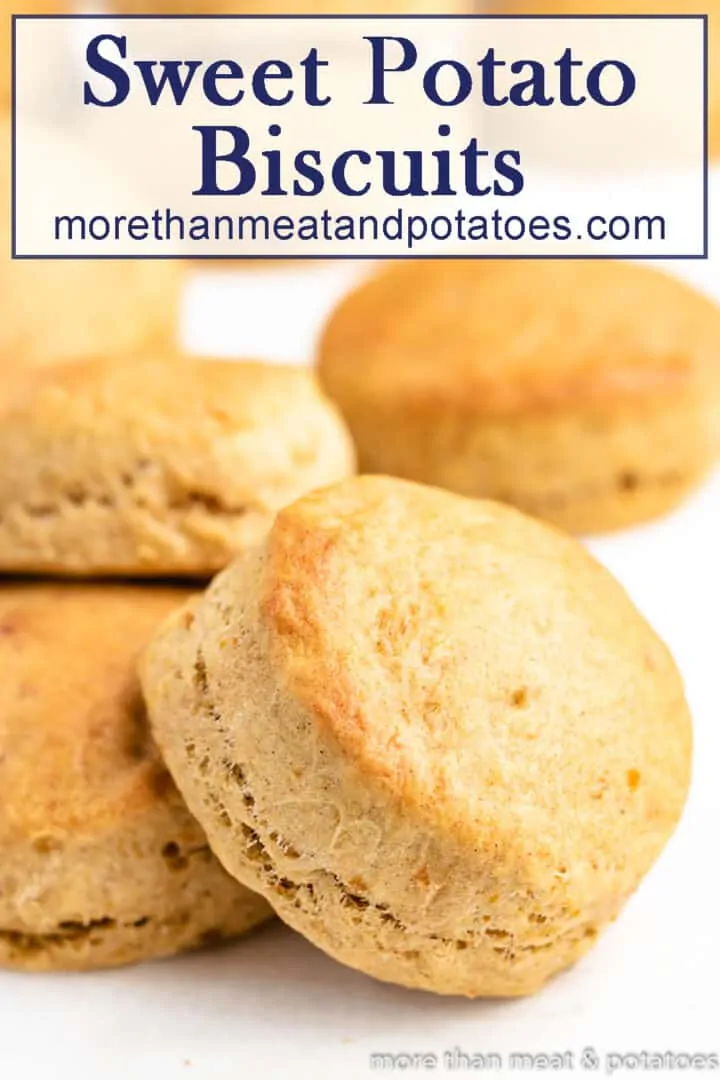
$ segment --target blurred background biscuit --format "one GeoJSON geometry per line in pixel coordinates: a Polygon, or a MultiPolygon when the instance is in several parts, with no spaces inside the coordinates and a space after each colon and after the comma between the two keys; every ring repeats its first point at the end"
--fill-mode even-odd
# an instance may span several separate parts
{"type": "Polygon", "coordinates": [[[0,572],[49,572],[73,575],[210,576],[240,550],[260,540],[278,509],[307,491],[349,475],[354,470],[354,452],[343,421],[306,370],[261,364],[136,355],[38,370],[28,374],[0,425],[0,572]]]}
{"type": "Polygon", "coordinates": [[[529,994],[584,954],[622,907],[660,852],[680,816],[690,780],[691,725],[680,676],[669,653],[613,578],[575,540],[505,507],[389,478],[361,477],[306,496],[279,514],[265,544],[231,564],[191,606],[164,624],[140,665],[151,723],[169,767],[224,865],[243,882],[261,892],[286,922],[338,960],[383,980],[446,994],[510,996],[529,994]]]}
{"type": "Polygon", "coordinates": [[[576,532],[604,531],[640,522],[670,510],[699,482],[717,459],[720,380],[720,309],[709,299],[675,279],[640,265],[606,261],[486,261],[413,262],[383,270],[340,303],[324,332],[318,357],[321,383],[342,410],[357,444],[361,471],[388,473],[510,503],[576,532]]]}
{"type": "Polygon", "coordinates": [[[8,585],[0,589],[0,678],[4,690],[0,707],[0,965],[35,971],[85,969],[123,964],[165,955],[247,931],[270,916],[267,904],[229,878],[211,853],[201,829],[187,811],[149,736],[134,660],[161,620],[188,595],[183,590],[43,585],[8,585]]]}

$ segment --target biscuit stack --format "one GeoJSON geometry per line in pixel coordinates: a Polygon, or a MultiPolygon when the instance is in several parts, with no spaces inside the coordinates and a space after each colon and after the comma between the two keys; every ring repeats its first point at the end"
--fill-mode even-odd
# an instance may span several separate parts
{"type": "Polygon", "coordinates": [[[274,367],[136,355],[41,368],[16,375],[0,428],[0,573],[74,578],[74,583],[9,581],[0,589],[0,668],[4,690],[0,716],[0,963],[30,970],[93,968],[160,956],[247,931],[272,915],[266,902],[228,876],[210,850],[202,830],[188,812],[150,737],[135,669],[137,657],[162,619],[191,594],[194,579],[205,579],[264,534],[276,510],[305,491],[350,474],[354,453],[341,420],[305,372],[274,367]],[[147,579],[147,584],[88,583],[86,578],[147,579]]]}
{"type": "MultiPolygon", "coordinates": [[[[335,406],[306,371],[180,357],[164,335],[147,335],[138,291],[113,278],[124,307],[118,318],[81,275],[58,300],[57,282],[32,268],[31,319],[11,309],[0,403],[0,660],[0,963],[28,970],[87,969],[160,956],[243,933],[275,914],[332,956],[379,979],[445,994],[513,996],[531,993],[583,955],[617,914],[657,858],[680,817],[690,779],[691,723],[680,677],[670,654],[610,575],[573,538],[505,504],[511,503],[573,530],[615,528],[671,508],[715,459],[720,315],[710,302],[651,270],[608,263],[428,263],[384,269],[338,307],[321,341],[319,375],[335,406]],[[342,413],[356,439],[363,469],[394,475],[353,477],[355,452],[342,413]],[[78,317],[89,291],[94,313],[78,317]]],[[[147,310],[173,325],[177,297],[171,289],[147,310]]]]}
{"type": "MultiPolygon", "coordinates": [[[[0,573],[25,576],[0,588],[0,670],[5,691],[0,713],[0,963],[25,970],[88,969],[161,956],[244,933],[276,914],[336,959],[383,980],[446,994],[513,996],[531,993],[583,955],[619,911],[656,859],[679,818],[690,782],[691,726],[680,677],[669,653],[612,578],[571,538],[504,505],[387,477],[353,477],[354,449],[340,415],[306,371],[140,352],[25,370],[12,379],[0,427],[0,573]]],[[[473,341],[466,291],[479,288],[477,265],[463,264],[414,291],[434,329],[408,327],[400,282],[381,274],[376,301],[361,304],[361,330],[336,339],[350,363],[360,333],[368,391],[381,408],[383,385],[372,355],[378,326],[400,357],[406,340],[441,341],[433,319],[450,306],[444,329],[465,318],[465,345],[473,341]]],[[[513,401],[526,381],[475,376],[467,365],[444,367],[434,402],[472,401],[470,389],[494,386],[499,400],[513,401]],[[449,394],[458,369],[473,377],[449,394]]],[[[585,364],[569,367],[584,386],[585,364]]]]}

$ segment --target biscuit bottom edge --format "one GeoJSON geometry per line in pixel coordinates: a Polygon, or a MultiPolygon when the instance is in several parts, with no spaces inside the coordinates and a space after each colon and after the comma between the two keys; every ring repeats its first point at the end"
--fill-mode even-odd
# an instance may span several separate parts
{"type": "Polygon", "coordinates": [[[212,927],[200,928],[192,926],[190,911],[161,921],[149,916],[128,923],[109,917],[95,919],[85,923],[62,922],[56,930],[44,933],[0,929],[0,969],[32,973],[93,971],[133,965],[144,961],[165,959],[175,955],[224,944],[247,937],[273,918],[273,913],[259,896],[254,896],[232,916],[212,927]]]}
{"type": "MultiPolygon", "coordinates": [[[[281,839],[273,837],[273,829],[267,821],[260,821],[247,804],[253,798],[245,784],[241,786],[245,817],[238,816],[238,826],[217,839],[216,853],[231,875],[266,899],[282,922],[336,962],[381,982],[442,996],[475,999],[510,999],[532,996],[583,959],[617,917],[628,897],[603,902],[583,917],[557,921],[552,935],[533,942],[516,942],[509,931],[488,924],[482,932],[472,930],[459,937],[445,937],[410,926],[385,903],[377,903],[340,879],[333,870],[314,868],[311,881],[290,879],[281,839]],[[363,938],[354,941],[345,921],[349,912],[355,927],[364,926],[363,938]]],[[[307,863],[307,855],[301,850],[293,850],[292,862],[307,863]]],[[[237,801],[227,792],[227,805],[238,811],[237,801]]]]}
{"type": "Polygon", "coordinates": [[[519,496],[512,502],[523,510],[573,534],[592,534],[611,533],[652,523],[673,512],[700,487],[709,470],[696,474],[666,474],[657,476],[641,475],[629,471],[618,476],[615,485],[584,492],[567,491],[566,496],[530,498],[519,496]]]}

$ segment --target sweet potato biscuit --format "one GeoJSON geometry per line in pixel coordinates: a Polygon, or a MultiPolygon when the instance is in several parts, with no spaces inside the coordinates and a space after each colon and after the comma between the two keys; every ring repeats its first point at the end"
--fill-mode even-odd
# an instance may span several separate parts
{"type": "Polygon", "coordinates": [[[511,509],[394,479],[362,477],[305,497],[280,513],[266,542],[221,573],[207,592],[165,623],[140,665],[153,730],[176,781],[222,862],[235,877],[262,893],[285,921],[337,959],[380,979],[448,994],[507,996],[529,994],[584,954],[620,909],[655,860],[680,816],[690,778],[691,726],[680,678],[670,655],[612,577],[574,540],[511,509]]]}
{"type": "Polygon", "coordinates": [[[720,385],[720,310],[712,301],[677,280],[646,267],[607,261],[417,261],[383,270],[342,301],[327,325],[320,347],[319,372],[322,385],[341,408],[357,444],[361,472],[383,472],[513,504],[575,532],[603,531],[639,522],[670,510],[695,486],[716,460],[720,385]]]}
{"type": "Polygon", "coordinates": [[[187,810],[164,767],[149,734],[135,668],[136,657],[160,621],[189,594],[181,590],[49,585],[10,585],[0,589],[0,670],[3,692],[0,707],[0,965],[35,971],[85,969],[123,964],[168,954],[245,932],[270,916],[269,906],[229,877],[211,854],[202,831],[187,810]]]}
{"type": "Polygon", "coordinates": [[[344,424],[307,371],[264,364],[134,356],[130,359],[91,361],[28,372],[0,424],[0,572],[80,575],[209,576],[264,533],[278,509],[309,490],[347,476],[353,469],[353,451],[344,424]]]}

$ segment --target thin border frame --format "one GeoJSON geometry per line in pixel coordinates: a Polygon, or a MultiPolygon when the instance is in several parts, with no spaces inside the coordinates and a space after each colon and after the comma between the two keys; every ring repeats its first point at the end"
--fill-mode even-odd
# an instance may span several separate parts
{"type": "Polygon", "coordinates": [[[123,14],[105,12],[96,14],[12,14],[12,49],[11,68],[12,90],[11,117],[11,259],[18,261],[163,261],[214,262],[261,261],[326,262],[331,261],[484,260],[591,261],[602,260],[707,261],[710,255],[709,122],[709,14],[703,14],[537,14],[523,13],[512,15],[496,13],[484,14],[322,14],[189,14],[185,15],[123,14]],[[234,255],[212,254],[172,254],[120,255],[18,254],[17,247],[16,196],[17,192],[16,161],[17,139],[16,106],[16,41],[18,20],[39,20],[74,21],[91,19],[115,22],[119,20],[253,20],[395,20],[399,18],[412,20],[493,21],[508,20],[575,21],[612,20],[670,21],[685,20],[701,21],[703,25],[703,243],[702,253],[692,254],[553,254],[375,254],[346,254],[264,255],[245,253],[234,255]]]}

